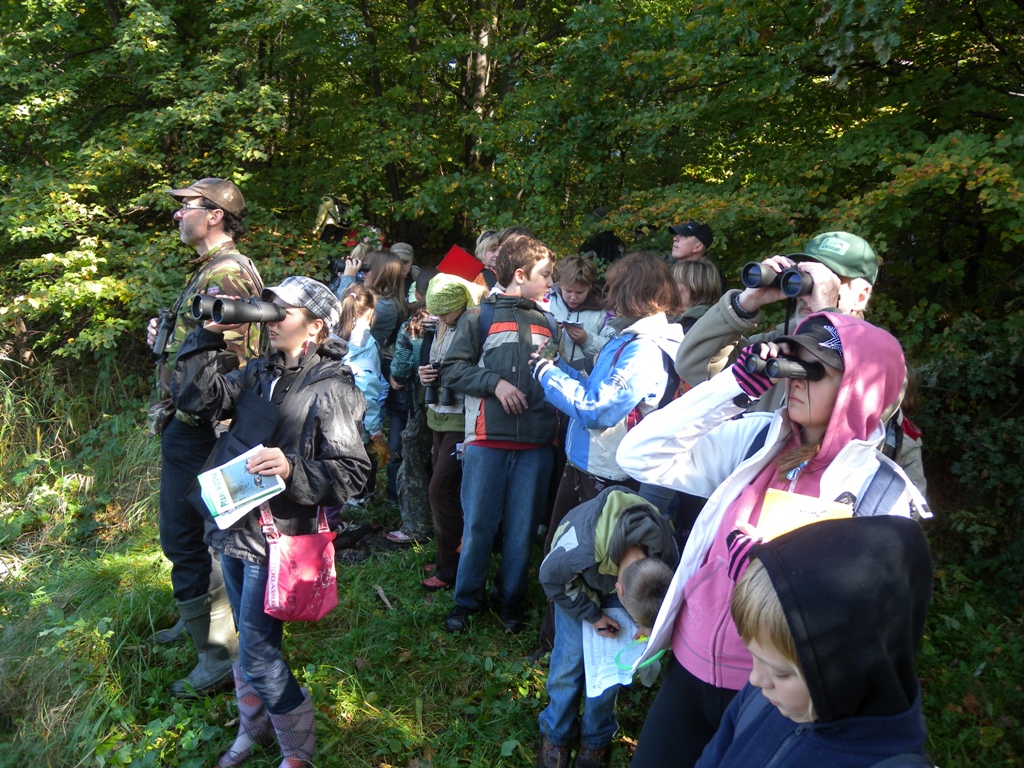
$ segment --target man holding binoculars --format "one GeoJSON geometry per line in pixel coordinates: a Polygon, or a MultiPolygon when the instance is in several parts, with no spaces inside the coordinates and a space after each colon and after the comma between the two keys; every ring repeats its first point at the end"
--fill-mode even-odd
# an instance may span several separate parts
{"type": "MultiPolygon", "coordinates": [[[[178,697],[212,690],[232,679],[232,665],[238,655],[235,628],[218,561],[212,558],[203,538],[205,521],[185,497],[216,442],[213,423],[175,409],[170,399],[170,377],[180,343],[197,324],[190,311],[191,298],[197,294],[234,297],[259,296],[264,285],[253,262],[238,251],[234,242],[245,234],[246,205],[239,189],[231,181],[206,177],[188,187],[168,191],[182,206],[173,213],[181,241],[195,249],[197,255],[188,262],[193,274],[172,309],[166,309],[150,322],[147,339],[157,358],[157,393],[150,411],[152,432],[161,437],[161,473],[159,527],[161,548],[171,564],[171,582],[181,617],[174,627],[154,634],[155,643],[175,642],[186,628],[197,649],[199,663],[185,679],[174,682],[172,692],[178,697]]],[[[247,358],[258,355],[259,326],[241,323],[224,333],[228,346],[218,364],[224,373],[242,366],[247,358]]]]}
{"type": "MultiPolygon", "coordinates": [[[[686,334],[676,357],[676,370],[691,387],[707,380],[732,362],[746,344],[769,341],[784,332],[781,328],[754,336],[763,306],[790,298],[796,301],[795,324],[807,314],[831,310],[862,318],[878,272],[878,259],[873,249],[862,237],[838,231],[821,234],[811,239],[800,253],[773,256],[758,264],[748,264],[744,269],[745,287],[741,290],[729,290],[686,334]]],[[[758,410],[772,410],[780,406],[781,390],[777,399],[765,396],[758,405],[758,410]]]]}
{"type": "MultiPolygon", "coordinates": [[[[763,306],[787,299],[795,299],[795,313],[791,329],[807,315],[822,311],[833,311],[862,318],[878,273],[878,257],[865,239],[847,232],[833,231],[817,235],[809,241],[800,253],[773,256],[759,263],[747,263],[742,272],[743,290],[729,290],[685,335],[676,357],[676,371],[690,387],[706,381],[733,363],[745,346],[772,341],[786,331],[781,327],[755,335],[763,306]]],[[[903,432],[903,416],[898,412],[889,421],[890,434],[900,433],[893,441],[887,434],[887,444],[892,442],[897,446],[889,455],[901,465],[923,494],[926,490],[926,481],[922,470],[920,433],[903,432]]],[[[785,388],[775,386],[750,407],[760,411],[772,411],[781,406],[785,388]]]]}

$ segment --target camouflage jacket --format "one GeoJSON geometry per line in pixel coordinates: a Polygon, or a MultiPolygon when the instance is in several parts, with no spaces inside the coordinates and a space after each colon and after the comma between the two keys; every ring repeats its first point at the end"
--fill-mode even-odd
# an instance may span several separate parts
{"type": "MultiPolygon", "coordinates": [[[[186,336],[199,324],[189,315],[189,304],[192,296],[201,293],[217,296],[235,296],[240,297],[259,296],[263,288],[263,282],[256,267],[250,259],[239,252],[231,241],[190,262],[196,270],[175,305],[175,328],[167,343],[165,354],[160,365],[160,398],[170,398],[170,378],[179,349],[186,336]]],[[[260,333],[258,325],[240,324],[228,328],[223,335],[228,347],[218,357],[218,369],[223,373],[243,367],[247,359],[260,355],[260,333]]]]}

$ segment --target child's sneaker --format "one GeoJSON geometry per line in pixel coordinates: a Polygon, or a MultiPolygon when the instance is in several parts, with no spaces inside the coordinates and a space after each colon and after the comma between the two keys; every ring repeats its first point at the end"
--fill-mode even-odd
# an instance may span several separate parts
{"type": "Polygon", "coordinates": [[[538,754],[538,768],[569,768],[570,762],[570,748],[566,746],[555,746],[550,743],[546,737],[542,737],[540,750],[538,754]]]}
{"type": "Polygon", "coordinates": [[[599,749],[594,749],[581,745],[574,764],[575,768],[602,768],[608,764],[610,753],[610,746],[607,745],[599,749]]]}

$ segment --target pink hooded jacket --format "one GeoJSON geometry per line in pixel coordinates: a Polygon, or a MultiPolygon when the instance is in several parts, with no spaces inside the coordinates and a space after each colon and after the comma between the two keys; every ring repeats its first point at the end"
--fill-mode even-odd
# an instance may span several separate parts
{"type": "MultiPolygon", "coordinates": [[[[636,479],[710,497],[687,541],[680,564],[654,628],[647,652],[652,653],[670,641],[678,661],[698,678],[714,686],[738,690],[746,683],[753,662],[736,630],[729,611],[733,583],[729,577],[726,538],[740,520],[756,525],[765,488],[775,487],[832,501],[845,492],[860,499],[882,460],[875,449],[883,433],[882,418],[899,398],[906,372],[900,343],[885,331],[856,318],[830,313],[823,315],[837,330],[842,346],[844,373],[831,417],[819,452],[793,482],[777,479],[776,457],[794,444],[794,434],[785,407],[772,414],[752,414],[736,419],[744,410],[733,401],[741,391],[730,369],[698,386],[662,410],[659,420],[645,420],[627,435],[618,452],[619,462],[636,479]],[[766,426],[768,432],[764,447],[748,458],[749,445],[766,426]]],[[[911,483],[892,513],[907,516],[925,508],[923,499],[911,483]]]]}

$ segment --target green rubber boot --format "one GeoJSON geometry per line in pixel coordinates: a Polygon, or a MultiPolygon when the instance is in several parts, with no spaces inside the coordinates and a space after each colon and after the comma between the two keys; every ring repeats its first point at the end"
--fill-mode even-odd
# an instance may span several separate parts
{"type": "Polygon", "coordinates": [[[233,679],[232,666],[237,659],[238,651],[237,637],[232,613],[225,589],[221,586],[201,597],[179,602],[178,607],[188,633],[192,638],[198,653],[198,663],[185,679],[174,682],[171,693],[180,699],[217,691],[233,679]]]}
{"type": "Polygon", "coordinates": [[[185,623],[183,619],[179,617],[177,621],[173,626],[154,632],[148,639],[149,642],[160,645],[170,644],[180,641],[185,634],[185,623]]]}

